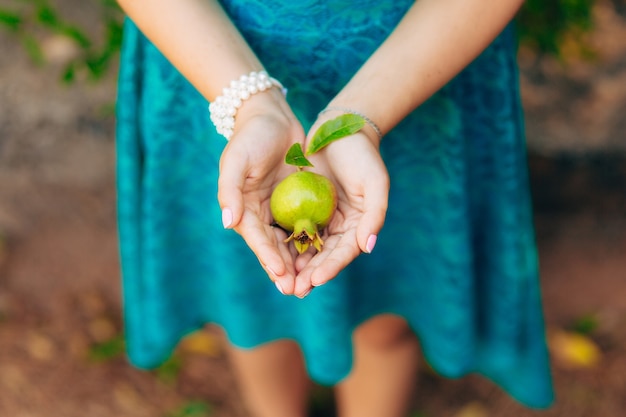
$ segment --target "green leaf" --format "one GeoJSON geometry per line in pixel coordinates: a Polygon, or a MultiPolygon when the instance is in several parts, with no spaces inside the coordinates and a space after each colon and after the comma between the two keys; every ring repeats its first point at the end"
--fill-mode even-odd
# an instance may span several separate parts
{"type": "Polygon", "coordinates": [[[74,82],[76,77],[76,66],[74,62],[70,62],[65,68],[63,73],[61,79],[65,84],[70,84],[74,82]]]}
{"type": "Polygon", "coordinates": [[[114,7],[118,4],[117,3],[115,0],[100,0],[101,5],[105,7],[105,8],[114,7]]]}
{"type": "Polygon", "coordinates": [[[86,33],[85,33],[79,28],[75,26],[69,25],[65,25],[58,28],[58,32],[72,40],[79,46],[83,49],[88,49],[91,45],[91,41],[88,37],[86,33]]]}
{"type": "Polygon", "coordinates": [[[598,318],[594,315],[585,315],[575,320],[571,327],[571,330],[579,334],[586,335],[591,335],[599,326],[598,318]]]}
{"type": "Polygon", "coordinates": [[[213,407],[209,404],[203,401],[189,401],[176,409],[165,414],[166,417],[210,417],[213,413],[213,407]]]}
{"type": "Polygon", "coordinates": [[[158,367],[154,371],[157,378],[162,382],[166,384],[173,384],[177,382],[178,377],[182,370],[183,366],[183,360],[177,353],[173,353],[169,358],[158,367]]]}
{"type": "Polygon", "coordinates": [[[57,13],[47,2],[44,2],[38,6],[36,18],[42,24],[49,27],[54,28],[59,28],[61,25],[57,13]]]}
{"type": "Polygon", "coordinates": [[[123,36],[123,27],[122,23],[110,17],[106,24],[106,47],[111,50],[110,53],[119,50],[122,44],[123,36]]]}
{"type": "Polygon", "coordinates": [[[85,66],[89,71],[90,75],[93,79],[97,79],[101,78],[105,71],[109,62],[109,57],[105,52],[98,55],[89,56],[85,60],[85,66]]]}
{"type": "Polygon", "coordinates": [[[0,9],[0,25],[2,25],[13,31],[17,31],[20,27],[22,23],[22,20],[21,16],[11,11],[4,9],[0,9]]]}
{"type": "Polygon", "coordinates": [[[45,61],[44,55],[38,40],[34,37],[26,33],[21,37],[21,41],[26,51],[32,60],[36,65],[43,65],[45,61]]]}
{"type": "Polygon", "coordinates": [[[290,147],[285,156],[285,163],[291,165],[299,167],[313,167],[310,161],[308,161],[304,155],[302,148],[300,143],[296,143],[290,147]]]}
{"type": "Polygon", "coordinates": [[[122,356],[125,352],[125,340],[122,335],[118,335],[108,340],[91,346],[88,353],[89,359],[90,359],[96,362],[101,362],[113,359],[122,356]]]}
{"type": "Polygon", "coordinates": [[[352,114],[345,114],[330,120],[321,125],[315,133],[305,154],[310,155],[320,150],[332,142],[355,133],[362,129],[366,122],[364,118],[358,115],[352,114]]]}

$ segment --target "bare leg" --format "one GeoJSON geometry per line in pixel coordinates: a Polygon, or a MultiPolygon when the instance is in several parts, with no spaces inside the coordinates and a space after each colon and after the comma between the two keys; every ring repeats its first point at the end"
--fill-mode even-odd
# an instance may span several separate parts
{"type": "Polygon", "coordinates": [[[251,350],[247,350],[231,347],[229,353],[230,360],[236,374],[241,392],[248,409],[252,417],[305,417],[310,383],[305,370],[300,349],[293,341],[277,341],[251,350]]]}
{"type": "Polygon", "coordinates": [[[413,390],[416,383],[419,348],[418,342],[403,318],[391,315],[381,315],[371,319],[355,330],[354,337],[354,366],[350,375],[336,387],[339,417],[404,417],[408,411],[413,390]]]}

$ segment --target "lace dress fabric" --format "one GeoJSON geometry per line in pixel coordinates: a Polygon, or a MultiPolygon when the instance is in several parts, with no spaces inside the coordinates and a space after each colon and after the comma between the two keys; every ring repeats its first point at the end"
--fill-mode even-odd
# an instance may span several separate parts
{"type": "MultiPolygon", "coordinates": [[[[226,142],[210,124],[206,101],[172,66],[129,20],[126,25],[119,81],[117,146],[118,158],[118,204],[128,356],[137,367],[152,368],[166,359],[182,336],[210,322],[221,325],[233,343],[246,349],[281,338],[295,339],[302,348],[310,375],[321,384],[335,384],[349,373],[352,363],[351,332],[358,324],[379,313],[392,313],[404,317],[419,337],[425,357],[432,367],[445,376],[458,377],[474,371],[488,377],[525,405],[545,408],[553,398],[545,339],[527,174],[522,113],[520,106],[513,31],[509,27],[479,58],[385,137],[380,148],[391,175],[389,210],[374,253],[358,257],[336,280],[314,290],[305,300],[282,296],[265,275],[254,256],[236,232],[223,230],[216,195],[219,156],[226,142]]],[[[289,88],[288,100],[306,128],[392,30],[413,1],[231,0],[223,5],[271,74],[289,88]]]]}

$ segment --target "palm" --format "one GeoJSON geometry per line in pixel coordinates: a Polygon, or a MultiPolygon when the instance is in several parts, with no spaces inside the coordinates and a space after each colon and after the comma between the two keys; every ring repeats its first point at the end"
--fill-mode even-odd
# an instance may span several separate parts
{"type": "Polygon", "coordinates": [[[296,263],[298,274],[295,293],[301,295],[307,293],[311,287],[321,285],[334,277],[363,251],[369,234],[376,231],[378,222],[381,226],[386,209],[389,184],[386,168],[377,150],[361,132],[331,144],[317,155],[311,157],[316,171],[329,177],[337,187],[338,197],[337,210],[324,233],[325,243],[323,250],[316,254],[309,252],[299,257],[296,263]]]}
{"type": "Polygon", "coordinates": [[[235,214],[233,224],[235,229],[244,239],[273,280],[279,279],[286,292],[292,293],[295,276],[295,254],[282,242],[286,237],[284,232],[271,226],[271,215],[269,203],[272,191],[279,182],[294,170],[283,163],[286,150],[296,141],[303,137],[302,128],[296,123],[286,126],[271,118],[257,117],[242,125],[236,136],[225,148],[220,162],[219,197],[221,204],[232,209],[235,214]]]}

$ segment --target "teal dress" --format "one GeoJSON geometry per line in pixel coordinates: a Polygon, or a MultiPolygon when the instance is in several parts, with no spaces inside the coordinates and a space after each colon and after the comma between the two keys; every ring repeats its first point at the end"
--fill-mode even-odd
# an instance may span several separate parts
{"type": "MultiPolygon", "coordinates": [[[[233,344],[247,349],[278,339],[291,339],[300,343],[311,378],[322,384],[335,384],[350,372],[352,361],[351,333],[357,325],[379,313],[392,313],[404,317],[419,337],[426,360],[436,371],[451,378],[477,372],[494,381],[519,401],[531,407],[545,407],[552,401],[552,387],[544,331],[516,63],[515,35],[508,27],[479,58],[439,92],[411,114],[385,137],[380,148],[391,178],[389,210],[374,253],[361,256],[337,277],[302,300],[280,294],[265,274],[254,255],[235,232],[223,229],[216,195],[219,157],[226,143],[210,122],[206,101],[130,21],[126,23],[119,82],[117,139],[119,216],[125,323],[129,358],[138,368],[156,367],[170,355],[180,338],[210,322],[221,325],[233,344]]],[[[228,0],[223,5],[272,76],[288,87],[287,99],[306,128],[402,18],[413,1],[289,0],[228,0]]]]}

